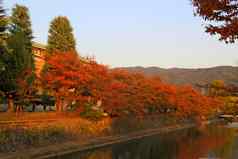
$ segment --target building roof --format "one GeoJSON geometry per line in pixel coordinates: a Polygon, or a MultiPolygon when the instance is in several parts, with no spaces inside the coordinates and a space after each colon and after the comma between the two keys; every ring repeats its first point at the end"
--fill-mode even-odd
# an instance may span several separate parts
{"type": "Polygon", "coordinates": [[[32,45],[33,47],[42,49],[46,49],[46,45],[42,44],[43,43],[33,42],[32,45]]]}

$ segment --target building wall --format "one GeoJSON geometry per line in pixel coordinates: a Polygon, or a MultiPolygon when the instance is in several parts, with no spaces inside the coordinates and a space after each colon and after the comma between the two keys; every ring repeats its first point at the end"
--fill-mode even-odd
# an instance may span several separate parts
{"type": "Polygon", "coordinates": [[[35,63],[35,67],[36,75],[39,76],[40,76],[40,72],[41,72],[45,63],[45,59],[47,51],[46,46],[39,43],[33,42],[33,46],[32,49],[34,57],[35,63]]]}

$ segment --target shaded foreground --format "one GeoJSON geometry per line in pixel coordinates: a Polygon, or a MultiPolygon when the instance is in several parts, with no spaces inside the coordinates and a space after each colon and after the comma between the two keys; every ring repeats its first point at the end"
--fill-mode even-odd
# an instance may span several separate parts
{"type": "Polygon", "coordinates": [[[136,141],[150,136],[167,133],[177,131],[188,129],[196,126],[194,125],[196,124],[182,124],[184,125],[165,126],[167,127],[142,130],[137,132],[133,132],[126,134],[117,135],[101,137],[93,138],[85,140],[78,140],[69,142],[65,142],[60,145],[54,145],[38,148],[33,149],[26,151],[24,150],[22,151],[26,153],[19,152],[11,154],[0,155],[1,158],[6,159],[12,159],[16,158],[20,159],[33,158],[37,158],[46,159],[62,157],[76,153],[81,152],[92,150],[99,148],[106,147],[112,145],[123,143],[131,141],[136,141]]]}
{"type": "Polygon", "coordinates": [[[28,157],[31,158],[36,158],[36,156],[44,156],[62,154],[95,148],[137,139],[163,132],[166,132],[184,128],[194,126],[191,121],[187,121],[179,120],[173,116],[153,116],[141,119],[128,117],[123,117],[111,119],[112,118],[105,118],[99,121],[92,120],[92,121],[78,117],[78,115],[73,113],[62,114],[52,113],[26,113],[19,116],[11,114],[7,118],[7,114],[3,114],[2,120],[0,116],[0,158],[13,155],[13,158],[20,157],[22,154],[24,159],[28,157]],[[8,118],[8,121],[4,120],[8,118]]]}

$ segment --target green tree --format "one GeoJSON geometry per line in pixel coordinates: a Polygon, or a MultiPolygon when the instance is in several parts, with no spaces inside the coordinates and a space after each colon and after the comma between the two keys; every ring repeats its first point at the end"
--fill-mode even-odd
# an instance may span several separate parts
{"type": "Polygon", "coordinates": [[[0,74],[2,69],[3,71],[4,67],[4,64],[2,59],[3,59],[2,55],[7,51],[6,42],[6,37],[7,21],[8,23],[7,18],[5,12],[5,11],[2,5],[2,1],[0,0],[0,57],[1,55],[0,62],[0,74]]]}
{"type": "Polygon", "coordinates": [[[4,93],[8,100],[8,111],[13,111],[14,104],[14,100],[21,95],[19,90],[22,90],[20,83],[25,80],[29,85],[33,82],[34,76],[33,72],[34,68],[34,62],[32,52],[32,34],[30,18],[28,9],[24,6],[16,5],[12,11],[12,15],[9,19],[10,21],[8,32],[7,43],[8,51],[2,54],[2,59],[4,64],[4,68],[1,73],[0,80],[0,90],[4,93]],[[25,76],[26,70],[31,73],[25,76]]]}
{"type": "Polygon", "coordinates": [[[12,95],[16,87],[16,83],[14,79],[15,75],[15,73],[12,69],[9,68],[14,68],[14,60],[15,59],[11,58],[11,55],[8,48],[7,50],[7,35],[6,30],[7,32],[7,27],[8,23],[4,8],[3,9],[2,1],[0,1],[0,93],[8,98],[8,105],[11,107],[13,107],[12,95]]]}
{"type": "MultiPolygon", "coordinates": [[[[8,53],[7,50],[8,52],[6,41],[7,36],[6,29],[7,31],[7,26],[8,22],[7,17],[5,13],[5,10],[2,3],[4,1],[0,0],[0,89],[3,85],[4,86],[5,83],[3,82],[5,78],[5,73],[4,75],[7,65],[6,61],[8,53]]],[[[1,89],[0,90],[0,95],[3,95],[4,93],[2,89],[1,89]]]]}
{"type": "Polygon", "coordinates": [[[32,51],[32,41],[33,37],[32,32],[30,17],[28,8],[24,6],[18,5],[17,5],[13,8],[12,13],[12,15],[10,19],[11,21],[11,25],[10,30],[11,36],[9,37],[10,41],[9,47],[13,50],[16,55],[18,55],[20,61],[18,61],[22,66],[20,69],[21,71],[27,68],[34,68],[34,61],[32,51]]]}
{"type": "Polygon", "coordinates": [[[225,82],[222,80],[215,80],[211,82],[209,90],[209,95],[212,96],[224,96],[225,94],[225,82]]]}
{"type": "Polygon", "coordinates": [[[7,20],[6,16],[5,11],[2,4],[2,0],[0,0],[0,33],[1,39],[4,33],[5,35],[5,32],[7,24],[7,20]]]}
{"type": "Polygon", "coordinates": [[[58,16],[51,22],[49,31],[48,40],[48,49],[50,53],[54,52],[55,51],[62,52],[66,52],[75,51],[75,46],[76,44],[75,39],[73,33],[73,29],[71,26],[70,22],[67,17],[62,16],[58,16]]]}

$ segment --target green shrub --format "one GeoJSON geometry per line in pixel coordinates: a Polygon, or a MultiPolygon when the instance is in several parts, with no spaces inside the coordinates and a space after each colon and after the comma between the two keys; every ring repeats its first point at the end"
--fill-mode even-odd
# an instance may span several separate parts
{"type": "Polygon", "coordinates": [[[104,113],[102,109],[98,108],[99,109],[93,109],[96,108],[94,104],[92,103],[86,103],[84,109],[84,111],[80,114],[81,116],[90,120],[99,120],[103,118],[104,117],[104,113]]]}

